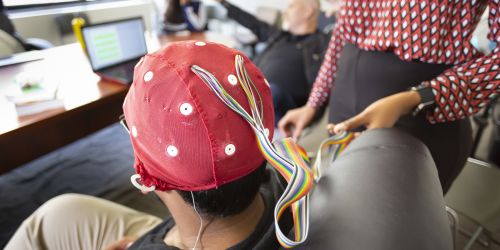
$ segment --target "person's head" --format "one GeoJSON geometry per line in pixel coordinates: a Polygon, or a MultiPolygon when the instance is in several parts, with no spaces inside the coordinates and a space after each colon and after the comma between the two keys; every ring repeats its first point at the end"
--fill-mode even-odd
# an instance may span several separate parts
{"type": "Polygon", "coordinates": [[[168,193],[177,192],[187,204],[192,205],[194,199],[198,211],[206,215],[216,217],[224,217],[237,214],[246,209],[255,198],[264,177],[265,161],[257,142],[255,131],[245,119],[227,106],[217,94],[224,93],[231,96],[230,102],[239,104],[239,110],[252,114],[251,107],[259,107],[265,136],[270,140],[273,135],[274,113],[269,85],[262,74],[250,60],[240,52],[218,44],[192,41],[171,43],[157,52],[145,56],[135,68],[134,80],[123,105],[125,120],[130,133],[135,155],[135,167],[137,174],[133,182],[139,189],[168,193]],[[247,86],[255,96],[255,106],[251,105],[241,82],[250,82],[247,86]],[[224,90],[217,93],[214,89],[224,90]],[[142,184],[137,183],[138,178],[142,184]]]}
{"type": "Polygon", "coordinates": [[[315,31],[317,27],[318,18],[320,13],[320,4],[319,0],[289,0],[289,4],[283,13],[283,22],[284,28],[288,30],[292,33],[302,34],[305,33],[311,33],[315,31]]]}
{"type": "Polygon", "coordinates": [[[170,23],[176,24],[180,23],[184,23],[184,18],[181,5],[180,0],[167,0],[167,5],[166,10],[164,16],[164,21],[170,23]]]}

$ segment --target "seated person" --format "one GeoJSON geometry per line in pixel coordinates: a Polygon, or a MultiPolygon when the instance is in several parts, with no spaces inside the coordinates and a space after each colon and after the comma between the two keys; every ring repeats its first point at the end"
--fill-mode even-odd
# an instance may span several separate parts
{"type": "Polygon", "coordinates": [[[223,0],[218,1],[228,9],[228,17],[236,21],[251,30],[261,42],[267,42],[267,48],[255,58],[254,62],[262,71],[271,85],[277,121],[290,109],[304,105],[307,101],[309,92],[319,69],[328,41],[328,36],[318,30],[318,21],[320,10],[319,0],[291,0],[283,14],[283,23],[284,29],[279,29],[259,20],[254,16],[223,0]]]}
{"type": "Polygon", "coordinates": [[[340,10],[340,0],[328,0],[327,2],[329,6],[329,7],[326,11],[322,12],[321,13],[319,17],[318,26],[321,31],[325,33],[331,33],[333,30],[334,25],[336,22],[336,17],[338,13],[340,10]]]}
{"type": "MultiPolygon", "coordinates": [[[[134,151],[136,175],[132,176],[132,183],[143,192],[154,192],[169,210],[172,216],[163,221],[159,218],[141,213],[111,202],[83,195],[68,194],[57,197],[47,202],[25,220],[7,245],[5,249],[101,249],[107,246],[111,249],[165,249],[277,249],[279,245],[275,232],[274,206],[284,190],[283,181],[274,169],[266,169],[265,159],[256,139],[269,143],[274,131],[265,129],[260,132],[254,132],[253,126],[260,123],[261,128],[273,128],[274,118],[270,89],[260,71],[240,52],[217,44],[188,41],[169,44],[157,52],[145,56],[135,68],[135,79],[124,102],[124,124],[129,132],[134,151]],[[260,115],[259,122],[251,123],[229,108],[213,90],[210,83],[219,83],[233,98],[245,112],[260,115]],[[238,83],[244,82],[244,75],[253,82],[254,93],[258,93],[259,110],[250,109],[248,97],[238,83]]],[[[293,223],[290,211],[286,210],[279,224],[284,233],[288,233],[293,223]]]]}
{"type": "Polygon", "coordinates": [[[206,29],[207,19],[206,15],[206,11],[203,4],[199,1],[195,0],[167,0],[167,7],[164,16],[163,31],[167,33],[177,32],[187,30],[193,32],[202,31],[206,29]]]}

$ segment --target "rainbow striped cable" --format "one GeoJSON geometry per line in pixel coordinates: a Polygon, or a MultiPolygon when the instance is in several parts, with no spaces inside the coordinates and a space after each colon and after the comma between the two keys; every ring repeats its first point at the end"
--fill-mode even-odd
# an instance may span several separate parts
{"type": "Polygon", "coordinates": [[[339,134],[332,136],[324,140],[321,144],[316,155],[315,161],[313,165],[314,178],[317,183],[322,178],[323,168],[330,165],[339,155],[354,137],[352,133],[343,132],[339,134]]]}
{"type": "Polygon", "coordinates": [[[309,227],[309,194],[313,186],[314,180],[313,172],[309,166],[309,159],[303,149],[289,138],[278,141],[273,144],[268,137],[268,132],[263,124],[263,110],[261,96],[247,72],[244,66],[244,58],[238,54],[235,58],[235,66],[239,83],[246,94],[251,113],[250,114],[230,95],[213,75],[199,66],[194,65],[190,68],[195,74],[201,78],[212,91],[223,103],[245,119],[253,129],[256,135],[259,148],[267,161],[284,177],[288,184],[284,192],[277,202],[274,210],[275,226],[277,238],[281,245],[286,248],[290,248],[298,245],[304,242],[307,238],[309,227]],[[283,213],[287,208],[291,208],[294,222],[295,240],[290,239],[282,232],[278,222],[283,213]]]}

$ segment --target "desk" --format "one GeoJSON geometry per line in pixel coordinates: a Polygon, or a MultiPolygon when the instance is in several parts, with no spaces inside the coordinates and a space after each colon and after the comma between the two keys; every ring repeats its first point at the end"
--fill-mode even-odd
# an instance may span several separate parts
{"type": "MultiPolygon", "coordinates": [[[[43,60],[31,62],[0,68],[0,175],[18,166],[74,141],[117,121],[122,112],[122,104],[128,89],[127,86],[102,80],[92,72],[91,67],[78,44],[72,44],[45,50],[43,60]],[[59,97],[64,100],[64,108],[48,111],[25,117],[18,117],[13,104],[6,101],[2,94],[5,90],[7,85],[12,84],[17,74],[22,72],[40,72],[46,80],[55,81],[59,84],[59,97]]],[[[163,35],[158,38],[157,42],[158,46],[173,41],[192,40],[209,41],[223,43],[232,47],[237,46],[235,40],[213,32],[169,35],[163,35]]],[[[158,47],[153,45],[154,50],[158,47]]]]}
{"type": "Polygon", "coordinates": [[[0,173],[4,173],[13,168],[36,158],[97,130],[117,120],[121,110],[121,103],[127,92],[127,86],[99,80],[101,79],[93,73],[78,43],[54,48],[44,51],[45,59],[37,61],[0,68],[0,94],[8,85],[13,83],[16,75],[22,72],[31,72],[42,75],[48,81],[56,81],[59,85],[59,97],[64,100],[64,108],[39,113],[34,115],[22,117],[17,116],[14,105],[10,103],[2,96],[0,100],[0,112],[1,116],[0,129],[0,173]]]}

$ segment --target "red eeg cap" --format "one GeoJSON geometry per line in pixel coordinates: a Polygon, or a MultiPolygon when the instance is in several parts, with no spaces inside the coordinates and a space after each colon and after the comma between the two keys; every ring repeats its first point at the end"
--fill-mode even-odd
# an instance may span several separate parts
{"type": "Polygon", "coordinates": [[[245,176],[256,169],[263,163],[264,159],[257,145],[256,135],[251,127],[243,118],[228,107],[217,97],[201,78],[191,71],[191,65],[197,65],[214,75],[230,95],[244,107],[247,112],[251,113],[246,95],[238,82],[235,65],[235,55],[241,55],[244,59],[244,64],[249,76],[260,93],[263,107],[264,126],[269,129],[269,139],[273,137],[274,115],[270,87],[260,70],[241,52],[219,44],[197,41],[186,41],[169,44],[157,52],[144,56],[134,70],[134,80],[126,97],[123,107],[135,155],[135,168],[144,186],[156,185],[156,190],[176,190],[195,191],[212,189],[245,176]]]}

